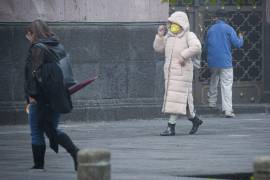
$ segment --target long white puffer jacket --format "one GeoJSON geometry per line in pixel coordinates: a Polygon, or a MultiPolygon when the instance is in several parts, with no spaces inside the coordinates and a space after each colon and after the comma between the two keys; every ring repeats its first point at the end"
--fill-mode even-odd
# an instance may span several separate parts
{"type": "Polygon", "coordinates": [[[164,78],[165,76],[165,91],[162,112],[166,113],[177,114],[186,114],[187,103],[192,113],[194,109],[193,102],[192,90],[193,72],[193,65],[190,58],[201,53],[201,44],[199,40],[195,34],[189,31],[189,21],[187,15],[183,12],[177,11],[171,15],[168,19],[171,22],[179,24],[183,29],[183,31],[176,35],[175,35],[170,32],[168,32],[166,36],[162,37],[156,36],[153,45],[155,51],[161,53],[165,51],[164,78]],[[181,66],[180,62],[186,61],[185,66],[181,66]]]}

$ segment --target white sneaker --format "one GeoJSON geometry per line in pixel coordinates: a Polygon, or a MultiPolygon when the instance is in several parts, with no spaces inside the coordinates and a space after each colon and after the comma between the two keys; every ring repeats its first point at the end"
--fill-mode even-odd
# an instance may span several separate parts
{"type": "Polygon", "coordinates": [[[226,118],[234,118],[235,116],[235,114],[233,112],[229,111],[225,111],[225,114],[224,114],[226,118]]]}

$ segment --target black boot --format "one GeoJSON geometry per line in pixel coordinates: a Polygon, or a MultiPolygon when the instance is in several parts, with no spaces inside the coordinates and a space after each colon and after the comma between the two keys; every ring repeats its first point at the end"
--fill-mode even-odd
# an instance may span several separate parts
{"type": "Polygon", "coordinates": [[[45,145],[33,145],[32,143],[32,151],[33,155],[34,165],[31,169],[44,169],[44,159],[45,155],[46,147],[45,145]]]}
{"type": "Polygon", "coordinates": [[[172,124],[168,123],[168,127],[167,128],[164,132],[160,133],[161,136],[174,136],[175,134],[175,124],[172,124]]]}
{"type": "Polygon", "coordinates": [[[189,119],[192,123],[192,128],[189,133],[191,136],[191,134],[195,134],[197,131],[199,127],[203,122],[204,121],[200,120],[196,115],[193,119],[189,119]]]}
{"type": "Polygon", "coordinates": [[[77,148],[67,134],[66,134],[62,132],[60,133],[62,134],[58,134],[57,137],[58,143],[64,148],[65,148],[68,153],[72,156],[74,163],[74,168],[76,172],[77,170],[77,154],[79,150],[79,148],[77,148]]]}

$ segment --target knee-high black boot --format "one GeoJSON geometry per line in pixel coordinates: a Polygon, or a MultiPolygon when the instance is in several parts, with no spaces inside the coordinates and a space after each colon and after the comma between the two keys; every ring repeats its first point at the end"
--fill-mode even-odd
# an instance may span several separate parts
{"type": "Polygon", "coordinates": [[[32,150],[33,156],[34,166],[30,169],[44,169],[44,159],[45,155],[46,147],[45,145],[33,145],[32,143],[32,150]]]}
{"type": "Polygon", "coordinates": [[[74,163],[74,169],[77,170],[77,154],[79,150],[80,149],[76,146],[75,145],[69,137],[68,135],[62,132],[61,133],[57,135],[57,139],[59,144],[64,148],[65,148],[68,153],[72,156],[74,163]]]}

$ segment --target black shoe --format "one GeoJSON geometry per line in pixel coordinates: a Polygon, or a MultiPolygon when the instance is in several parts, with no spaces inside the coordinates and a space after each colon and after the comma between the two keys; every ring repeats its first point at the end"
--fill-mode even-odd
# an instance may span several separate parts
{"type": "Polygon", "coordinates": [[[45,145],[33,145],[32,143],[32,151],[33,155],[34,165],[31,169],[44,169],[44,159],[45,155],[46,147],[45,145]]]}
{"type": "Polygon", "coordinates": [[[75,147],[75,145],[69,137],[68,135],[62,132],[60,133],[62,134],[58,134],[57,138],[58,140],[58,142],[63,148],[67,149],[66,150],[71,156],[74,162],[74,168],[76,172],[77,170],[77,164],[78,164],[77,160],[77,156],[79,149],[79,147],[78,149],[76,145],[75,147]]]}
{"type": "Polygon", "coordinates": [[[199,127],[203,122],[204,121],[200,120],[196,115],[193,119],[189,119],[192,123],[192,128],[189,133],[191,135],[196,133],[199,127]]]}
{"type": "Polygon", "coordinates": [[[168,127],[167,128],[164,132],[160,133],[161,136],[174,136],[175,134],[175,124],[172,124],[168,123],[168,127]]]}

